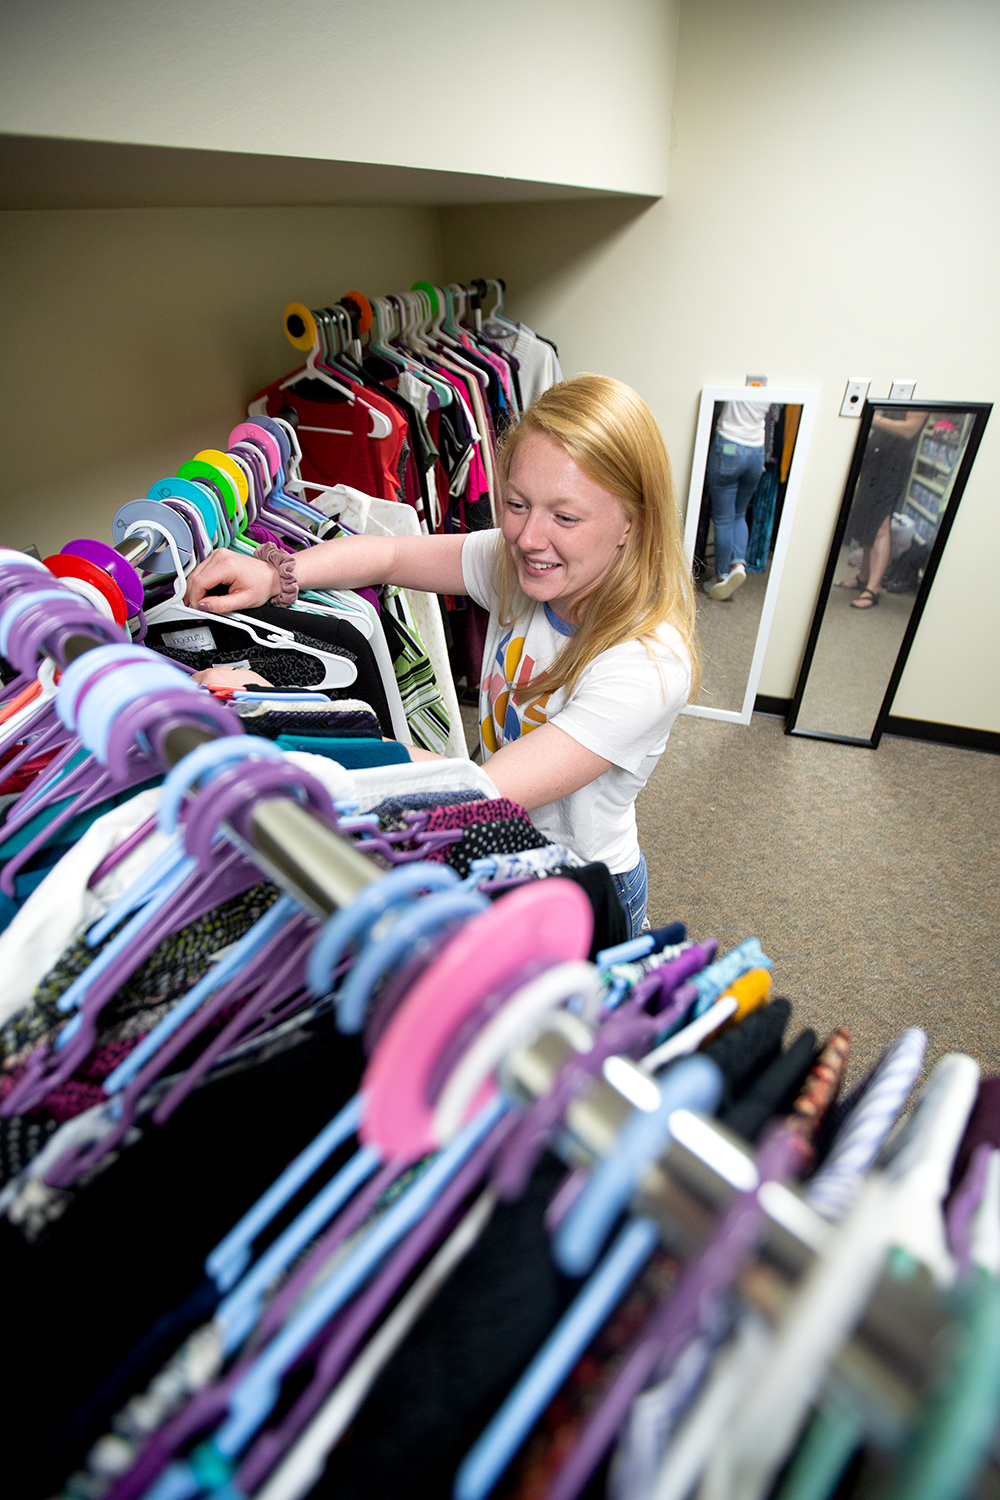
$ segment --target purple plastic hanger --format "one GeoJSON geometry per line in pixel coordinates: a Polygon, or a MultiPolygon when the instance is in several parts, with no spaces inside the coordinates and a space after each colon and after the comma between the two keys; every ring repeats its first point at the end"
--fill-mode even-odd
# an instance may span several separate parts
{"type": "Polygon", "coordinates": [[[125,953],[94,980],[76,1017],[77,1029],[61,1047],[44,1043],[30,1055],[25,1073],[0,1105],[0,1116],[18,1115],[36,1107],[50,1090],[65,1081],[85,1059],[95,1044],[100,1013],[120,987],[166,938],[228,900],[261,883],[263,877],[259,868],[224,842],[220,842],[218,863],[209,873],[199,872],[138,931],[125,953]]]}
{"type": "Polygon", "coordinates": [[[91,874],[87,884],[87,889],[93,889],[151,834],[157,830],[157,818],[155,812],[129,834],[125,839],[108,853],[91,874]]]}
{"type": "Polygon", "coordinates": [[[679,986],[708,962],[712,950],[706,945],[696,944],[666,964],[642,977],[620,1009],[609,1013],[597,1031],[590,1052],[570,1054],[549,1092],[534,1102],[523,1115],[502,1154],[494,1180],[499,1198],[511,1202],[522,1194],[553,1128],[563,1117],[570,1104],[600,1072],[606,1059],[613,1055],[640,1056],[672,1020],[677,1009],[672,998],[679,986]],[[653,1014],[646,1013],[649,1005],[657,1006],[653,1014]]]}
{"type": "Polygon", "coordinates": [[[377,853],[395,866],[423,860],[430,854],[459,841],[464,837],[464,829],[439,829],[413,834],[406,830],[389,833],[373,830],[370,835],[366,832],[356,839],[356,846],[362,853],[377,853]],[[401,848],[399,843],[408,843],[411,847],[401,848]]]}
{"type": "MultiPolygon", "coordinates": [[[[158,1125],[163,1124],[223,1055],[240,1042],[257,1021],[291,999],[297,1009],[313,998],[306,985],[305,973],[307,960],[317,929],[317,920],[304,913],[284,930],[282,943],[274,945],[273,951],[264,950],[254,964],[260,971],[257,992],[218,1033],[154,1111],[153,1120],[158,1125]]],[[[200,1011],[191,1021],[202,1021],[202,1026],[192,1026],[188,1040],[192,1040],[210,1017],[206,1011],[200,1011]]],[[[228,998],[221,1004],[211,1001],[214,1014],[228,1002],[228,998]]],[[[248,980],[245,974],[242,979],[243,994],[248,992],[248,980]]],[[[233,988],[238,990],[238,981],[233,981],[233,988]]]]}
{"type": "MultiPolygon", "coordinates": [[[[178,1056],[188,1048],[223,1009],[255,989],[255,980],[243,972],[210,996],[200,1008],[165,1041],[116,1098],[119,1112],[114,1129],[88,1148],[70,1148],[46,1174],[45,1181],[55,1188],[70,1188],[81,1174],[92,1169],[122,1141],[134,1124],[142,1096],[178,1056]]],[[[287,976],[292,975],[292,988],[301,990],[305,960],[317,923],[303,914],[275,935],[257,957],[260,978],[256,981],[266,993],[285,994],[287,976]]],[[[240,1034],[249,1006],[238,1012],[220,1035],[227,1038],[220,1048],[217,1036],[172,1092],[173,1104],[165,1114],[155,1113],[155,1123],[162,1123],[224,1051],[232,1044],[229,1038],[240,1034]]]]}
{"type": "Polygon", "coordinates": [[[972,1223],[985,1191],[990,1157],[994,1147],[988,1142],[982,1142],[973,1150],[967,1170],[956,1192],[949,1203],[945,1214],[948,1243],[960,1272],[967,1273],[971,1266],[971,1231],[972,1223]]]}
{"type": "Polygon", "coordinates": [[[317,1359],[312,1379],[277,1427],[264,1431],[252,1445],[232,1480],[239,1493],[253,1494],[299,1434],[341,1376],[363,1340],[412,1272],[449,1232],[464,1202],[487,1175],[514,1122],[509,1115],[502,1118],[490,1134],[472,1154],[421,1221],[371,1283],[336,1322],[333,1333],[317,1359]]]}
{"type": "Polygon", "coordinates": [[[185,828],[185,848],[203,864],[209,860],[219,826],[224,823],[232,826],[241,837],[248,838],[255,803],[265,799],[285,796],[301,801],[330,827],[336,829],[336,814],[328,791],[315,777],[284,760],[244,761],[216,776],[200,790],[187,809],[185,828]]]}
{"type": "Polygon", "coordinates": [[[0,687],[0,707],[12,700],[29,685],[30,678],[19,672],[12,680],[4,686],[0,687]]]}
{"type": "Polygon", "coordinates": [[[107,765],[113,775],[119,774],[131,747],[144,741],[150,746],[152,756],[161,767],[170,764],[163,741],[173,729],[194,724],[223,737],[244,733],[242,722],[234,711],[206,690],[177,687],[142,696],[119,711],[110,729],[107,750],[107,765]]]}
{"type": "Polygon", "coordinates": [[[86,600],[67,589],[66,600],[48,599],[23,611],[13,623],[8,640],[8,660],[27,676],[33,676],[40,656],[47,655],[59,664],[65,661],[65,644],[71,636],[84,635],[112,644],[128,644],[130,639],[125,631],[99,614],[86,600]]]}
{"type": "Polygon", "coordinates": [[[124,777],[118,781],[94,762],[88,761],[73,770],[49,792],[31,803],[27,802],[31,789],[26,792],[12,810],[15,815],[12,825],[3,829],[5,838],[25,825],[43,808],[67,795],[71,800],[22,849],[7,861],[0,876],[0,890],[13,897],[15,877],[39,849],[51,842],[54,835],[77,816],[99,805],[113,795],[129,789],[159,774],[159,767],[136,751],[129,759],[124,777]]]}
{"type": "Polygon", "coordinates": [[[94,781],[107,773],[91,756],[63,776],[71,762],[84,748],[75,734],[64,745],[60,751],[12,806],[0,835],[0,846],[40,811],[81,789],[88,779],[94,781]]]}
{"type": "Polygon", "coordinates": [[[242,1356],[218,1382],[195,1393],[184,1409],[152,1435],[130,1470],[115,1483],[106,1500],[138,1500],[178,1452],[198,1436],[211,1430],[226,1412],[230,1392],[251,1367],[264,1344],[276,1334],[299,1299],[303,1296],[334,1251],[366,1221],[383,1195],[410,1165],[401,1157],[384,1165],[355,1195],[267,1307],[258,1329],[253,1348],[242,1356]]]}
{"type": "Polygon", "coordinates": [[[608,1057],[619,1054],[630,1055],[635,1051],[642,1053],[655,1031],[656,1019],[644,1015],[613,1013],[595,1035],[591,1051],[584,1053],[573,1053],[562,1068],[551,1090],[535,1102],[517,1122],[517,1127],[499,1161],[493,1183],[502,1201],[513,1201],[521,1196],[552,1131],[563,1117],[568,1107],[601,1071],[608,1057]]]}
{"type": "Polygon", "coordinates": [[[765,1216],[757,1195],[763,1182],[797,1176],[809,1153],[800,1136],[782,1123],[768,1131],[755,1158],[759,1184],[752,1190],[738,1192],[707,1248],[683,1274],[675,1290],[665,1300],[633,1344],[614,1383],[591,1416],[581,1436],[547,1491],[545,1500],[577,1500],[636,1399],[654,1373],[673,1364],[693,1338],[704,1332],[721,1297],[730,1289],[754,1249],[765,1216]]]}
{"type": "Polygon", "coordinates": [[[40,560],[32,560],[26,554],[23,560],[11,561],[4,559],[0,571],[0,616],[4,606],[16,595],[25,591],[36,591],[44,587],[61,586],[55,578],[40,560]]]}

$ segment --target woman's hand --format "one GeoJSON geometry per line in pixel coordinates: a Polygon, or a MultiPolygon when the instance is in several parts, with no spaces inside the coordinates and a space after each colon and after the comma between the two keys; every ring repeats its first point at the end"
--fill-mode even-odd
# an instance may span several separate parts
{"type": "Polygon", "coordinates": [[[262,605],[279,592],[280,582],[277,571],[273,566],[253,557],[218,548],[189,574],[185,598],[187,605],[209,613],[225,614],[262,605]],[[229,593],[224,596],[205,597],[208,591],[221,585],[228,585],[229,593]]]}
{"type": "Polygon", "coordinates": [[[237,688],[255,686],[272,687],[266,679],[249,669],[225,665],[219,665],[192,674],[191,681],[210,687],[237,688]]]}

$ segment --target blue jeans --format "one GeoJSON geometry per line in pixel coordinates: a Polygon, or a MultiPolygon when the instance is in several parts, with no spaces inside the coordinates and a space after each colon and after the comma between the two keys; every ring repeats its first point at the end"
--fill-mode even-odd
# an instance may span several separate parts
{"type": "Polygon", "coordinates": [[[640,852],[639,862],[629,871],[622,873],[613,873],[612,878],[627,919],[630,937],[638,936],[646,913],[648,890],[647,867],[644,855],[640,852]]]}
{"type": "Polygon", "coordinates": [[[709,453],[706,476],[711,498],[715,535],[715,572],[722,579],[736,562],[745,563],[748,540],[746,512],[764,469],[764,447],[751,448],[726,440],[716,432],[709,453]]]}

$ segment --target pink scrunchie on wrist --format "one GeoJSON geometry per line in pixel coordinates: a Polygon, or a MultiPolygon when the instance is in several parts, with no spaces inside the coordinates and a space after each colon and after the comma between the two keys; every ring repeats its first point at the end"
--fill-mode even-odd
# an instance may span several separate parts
{"type": "Polygon", "coordinates": [[[275,568],[279,577],[279,592],[269,599],[270,604],[288,607],[297,600],[299,591],[295,576],[295,555],[281,549],[272,543],[264,543],[255,548],[253,556],[275,568]]]}

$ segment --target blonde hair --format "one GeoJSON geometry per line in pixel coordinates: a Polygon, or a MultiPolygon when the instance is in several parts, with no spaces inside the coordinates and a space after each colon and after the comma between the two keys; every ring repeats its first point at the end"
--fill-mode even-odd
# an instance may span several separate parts
{"type": "MultiPolygon", "coordinates": [[[[646,403],[626,384],[607,376],[585,374],[549,388],[506,434],[498,454],[499,472],[506,486],[516,449],[532,433],[541,433],[556,441],[588,477],[619,500],[632,526],[607,575],[586,596],[581,625],[545,672],[513,689],[515,701],[565,688],[571,692],[585,668],[605,650],[632,639],[649,640],[661,624],[668,623],[680,634],[690,658],[692,679],[689,701],[697,695],[700,679],[693,580],[684,555],[680,517],[674,494],[670,463],[661,432],[646,403]]],[[[506,545],[497,547],[496,577],[501,621],[505,628],[513,623],[518,590],[516,566],[506,545]]]]}

